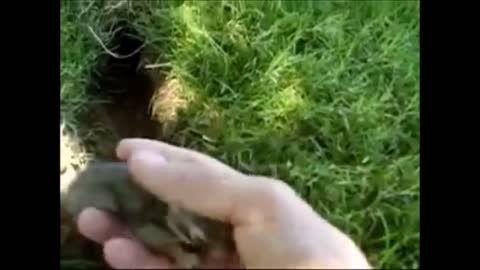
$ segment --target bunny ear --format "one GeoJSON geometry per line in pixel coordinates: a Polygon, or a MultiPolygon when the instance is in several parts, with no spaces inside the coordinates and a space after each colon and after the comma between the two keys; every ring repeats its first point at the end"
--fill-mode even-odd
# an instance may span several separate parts
{"type": "Polygon", "coordinates": [[[180,245],[181,241],[174,233],[169,232],[167,228],[162,228],[162,227],[152,223],[151,223],[135,226],[132,228],[133,234],[140,239],[143,244],[144,244],[150,249],[155,252],[166,252],[169,246],[176,245],[180,245]]]}
{"type": "Polygon", "coordinates": [[[91,192],[91,190],[85,189],[77,189],[79,190],[74,190],[66,195],[64,201],[67,212],[75,218],[85,209],[91,207],[108,212],[114,214],[118,214],[119,210],[118,206],[115,200],[114,196],[107,194],[103,192],[91,192]]]}
{"type": "Polygon", "coordinates": [[[78,173],[69,186],[64,196],[64,206],[68,213],[76,218],[80,213],[83,210],[89,207],[93,207],[97,209],[107,211],[112,213],[116,213],[120,210],[115,197],[114,190],[109,190],[109,180],[110,182],[112,177],[114,181],[116,176],[105,175],[104,170],[108,170],[110,168],[103,168],[97,164],[91,164],[78,173]]]}
{"type": "Polygon", "coordinates": [[[168,211],[166,218],[167,224],[169,228],[181,237],[184,241],[184,243],[192,245],[203,242],[207,242],[207,238],[204,231],[196,221],[195,216],[191,213],[181,209],[174,205],[170,205],[168,211]]]}

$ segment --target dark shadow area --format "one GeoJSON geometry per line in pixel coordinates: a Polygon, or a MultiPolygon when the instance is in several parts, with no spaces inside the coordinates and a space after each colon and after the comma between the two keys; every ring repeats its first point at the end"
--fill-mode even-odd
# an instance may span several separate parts
{"type": "Polygon", "coordinates": [[[99,60],[87,91],[90,96],[99,101],[92,108],[83,118],[81,132],[80,136],[89,152],[94,153],[96,157],[106,159],[115,159],[114,152],[114,147],[120,139],[128,137],[157,138],[158,123],[151,119],[149,111],[150,101],[161,79],[144,69],[145,59],[144,40],[136,30],[126,22],[120,22],[112,28],[116,30],[108,46],[110,52],[104,54],[99,60]]]}

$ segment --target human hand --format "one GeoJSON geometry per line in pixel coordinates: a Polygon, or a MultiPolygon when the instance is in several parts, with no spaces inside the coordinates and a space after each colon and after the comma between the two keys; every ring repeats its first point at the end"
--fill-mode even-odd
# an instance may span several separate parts
{"type": "MultiPolygon", "coordinates": [[[[201,153],[155,141],[143,139],[125,139],[117,146],[117,156],[127,162],[134,179],[142,186],[166,202],[174,203],[185,209],[201,215],[232,224],[234,229],[234,237],[238,254],[227,254],[220,257],[214,255],[203,259],[204,267],[239,267],[298,268],[370,268],[364,256],[351,239],[322,218],[288,186],[281,181],[265,177],[245,175],[218,161],[201,153]]],[[[93,209],[87,209],[82,212],[78,219],[78,226],[81,233],[88,238],[104,245],[105,260],[114,268],[167,268],[172,266],[167,259],[151,254],[129,234],[124,226],[106,213],[93,209]]]]}

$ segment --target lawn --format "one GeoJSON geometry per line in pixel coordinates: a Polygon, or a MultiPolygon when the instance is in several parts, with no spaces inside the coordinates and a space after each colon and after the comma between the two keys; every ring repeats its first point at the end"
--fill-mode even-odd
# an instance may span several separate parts
{"type": "MultiPolygon", "coordinates": [[[[62,1],[61,6],[61,109],[63,124],[77,134],[82,128],[82,114],[89,111],[98,98],[87,91],[98,60],[107,55],[108,40],[116,30],[111,23],[126,18],[144,38],[144,46],[150,53],[148,72],[156,72],[164,78],[163,96],[153,99],[153,115],[162,127],[161,139],[207,153],[244,172],[268,175],[284,180],[300,193],[320,214],[353,237],[366,253],[374,266],[381,268],[418,268],[419,256],[419,1],[94,1],[62,1]]],[[[90,259],[80,257],[62,259],[75,261],[78,266],[90,259]]]]}

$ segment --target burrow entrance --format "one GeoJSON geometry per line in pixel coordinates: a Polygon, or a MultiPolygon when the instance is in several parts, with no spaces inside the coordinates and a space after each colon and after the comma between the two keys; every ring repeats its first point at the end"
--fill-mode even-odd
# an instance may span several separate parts
{"type": "Polygon", "coordinates": [[[93,74],[87,93],[96,101],[89,113],[85,116],[84,123],[92,126],[87,128],[87,132],[90,131],[90,137],[84,142],[89,151],[99,158],[106,159],[114,159],[114,147],[120,139],[128,137],[136,137],[154,139],[159,139],[160,123],[152,119],[150,105],[154,94],[163,82],[163,78],[158,70],[147,70],[144,65],[151,60],[154,56],[145,46],[144,38],[131,26],[124,22],[120,22],[114,27],[115,31],[110,43],[105,45],[109,52],[100,58],[93,74]]]}
{"type": "MultiPolygon", "coordinates": [[[[84,114],[78,116],[80,125],[75,133],[81,146],[93,159],[116,160],[115,147],[120,139],[127,137],[136,137],[156,139],[161,139],[161,123],[151,118],[150,104],[154,95],[164,82],[160,70],[147,70],[144,65],[157,56],[147,50],[143,36],[126,22],[119,22],[109,29],[116,29],[111,39],[107,44],[103,44],[106,53],[99,58],[86,92],[94,102],[89,107],[84,114]]],[[[72,219],[61,210],[61,224],[62,228],[61,253],[62,263],[67,264],[78,259],[95,262],[103,262],[102,248],[80,236],[72,219]]],[[[61,181],[70,181],[64,175],[61,168],[61,181]]],[[[75,150],[67,149],[73,155],[81,154],[75,150]]]]}

